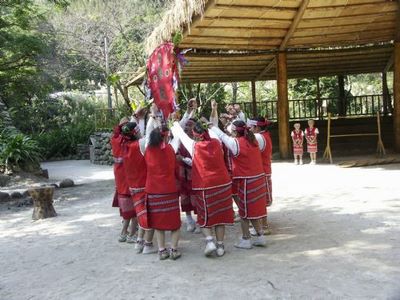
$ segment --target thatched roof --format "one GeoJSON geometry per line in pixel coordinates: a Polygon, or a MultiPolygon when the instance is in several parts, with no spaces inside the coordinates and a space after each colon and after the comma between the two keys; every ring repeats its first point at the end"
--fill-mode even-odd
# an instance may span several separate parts
{"type": "Polygon", "coordinates": [[[188,82],[235,81],[275,79],[275,54],[279,51],[286,51],[288,55],[288,74],[289,78],[323,75],[348,74],[371,72],[379,72],[390,69],[392,41],[400,38],[399,1],[395,0],[182,0],[176,0],[159,25],[147,40],[147,49],[149,53],[164,41],[169,41],[175,32],[183,31],[183,39],[178,47],[195,49],[187,55],[190,63],[183,72],[182,80],[188,82]]]}

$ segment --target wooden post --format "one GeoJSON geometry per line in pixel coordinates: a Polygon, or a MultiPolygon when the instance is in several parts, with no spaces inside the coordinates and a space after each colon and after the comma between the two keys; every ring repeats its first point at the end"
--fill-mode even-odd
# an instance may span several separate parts
{"type": "Polygon", "coordinates": [[[396,152],[400,152],[400,41],[396,41],[394,44],[394,61],[393,68],[394,78],[393,83],[394,105],[393,117],[394,133],[394,148],[396,152]]]}
{"type": "Polygon", "coordinates": [[[316,118],[317,116],[320,121],[322,118],[322,110],[321,112],[322,106],[321,98],[320,85],[320,80],[318,76],[316,79],[316,83],[317,91],[316,89],[317,95],[317,105],[316,112],[317,110],[316,118]]]}
{"type": "Polygon", "coordinates": [[[378,134],[377,132],[378,137],[377,148],[377,155],[382,157],[382,156],[386,155],[386,153],[382,139],[381,134],[380,116],[379,110],[376,114],[377,114],[377,128],[378,134]]]}
{"type": "Polygon", "coordinates": [[[252,111],[253,117],[256,117],[257,115],[257,107],[256,90],[256,85],[255,81],[251,81],[251,85],[252,99],[252,111]]]}
{"type": "Polygon", "coordinates": [[[328,113],[327,130],[327,142],[325,150],[323,155],[323,159],[329,160],[331,164],[333,163],[331,149],[330,145],[331,131],[331,113],[328,113]]]}
{"type": "Polygon", "coordinates": [[[342,75],[338,75],[338,86],[339,90],[338,107],[338,115],[341,116],[345,116],[345,95],[344,80],[344,76],[342,75]]]}
{"type": "Polygon", "coordinates": [[[280,156],[283,160],[289,158],[289,149],[290,145],[289,140],[289,109],[288,96],[287,73],[287,68],[286,53],[281,52],[278,53],[276,58],[277,62],[277,75],[278,103],[278,124],[279,142],[279,146],[280,156]]]}
{"type": "Polygon", "coordinates": [[[386,116],[388,115],[388,110],[390,98],[389,100],[389,92],[387,84],[387,74],[386,72],[382,72],[382,92],[383,104],[382,102],[383,110],[383,115],[386,116]]]}

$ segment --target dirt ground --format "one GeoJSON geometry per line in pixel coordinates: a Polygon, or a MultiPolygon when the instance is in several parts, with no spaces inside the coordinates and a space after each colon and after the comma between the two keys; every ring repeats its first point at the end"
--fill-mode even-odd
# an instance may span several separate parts
{"type": "Polygon", "coordinates": [[[0,299],[246,299],[400,299],[400,164],[346,169],[331,165],[299,166],[283,162],[273,163],[274,202],[268,214],[274,235],[268,236],[268,247],[249,250],[234,249],[233,244],[239,233],[239,224],[228,228],[226,243],[227,254],[221,258],[207,258],[203,256],[204,239],[199,235],[182,231],[181,248],[184,257],[177,261],[159,261],[157,255],[138,255],[134,253],[133,244],[117,243],[120,226],[118,211],[111,207],[113,188],[111,168],[104,166],[94,167],[85,162],[67,161],[46,164],[51,176],[72,177],[80,184],[73,188],[56,190],[55,207],[59,217],[32,222],[32,208],[0,208],[0,299]]]}

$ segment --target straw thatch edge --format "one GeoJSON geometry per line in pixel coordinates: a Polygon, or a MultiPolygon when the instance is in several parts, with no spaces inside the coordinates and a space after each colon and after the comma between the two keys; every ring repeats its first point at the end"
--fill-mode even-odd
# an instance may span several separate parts
{"type": "Polygon", "coordinates": [[[202,16],[204,13],[204,8],[208,0],[175,0],[172,5],[170,9],[165,13],[161,22],[153,31],[150,36],[146,39],[145,46],[146,52],[149,56],[154,49],[164,42],[166,41],[170,41],[172,36],[178,31],[186,29],[189,30],[194,15],[195,16],[202,16]]]}

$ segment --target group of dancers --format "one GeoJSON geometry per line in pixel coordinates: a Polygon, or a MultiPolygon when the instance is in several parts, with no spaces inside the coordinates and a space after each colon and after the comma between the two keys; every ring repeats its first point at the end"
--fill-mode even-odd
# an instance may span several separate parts
{"type": "Polygon", "coordinates": [[[123,227],[118,241],[123,242],[134,243],[137,253],[149,254],[158,252],[160,260],[170,259],[175,260],[182,256],[178,248],[181,224],[181,210],[186,213],[187,231],[202,232],[205,237],[206,242],[204,255],[222,257],[225,253],[224,243],[225,225],[233,225],[235,216],[233,205],[234,200],[238,209],[241,227],[241,236],[234,246],[241,249],[250,249],[254,246],[266,247],[266,239],[264,235],[268,233],[267,208],[272,202],[271,162],[272,144],[268,128],[271,123],[262,116],[246,122],[239,106],[226,106],[227,113],[218,116],[216,101],[211,101],[211,114],[209,119],[204,118],[196,119],[197,104],[195,98],[188,101],[188,109],[180,120],[175,112],[166,123],[154,104],[147,114],[143,109],[136,113],[133,120],[123,119],[115,129],[111,140],[116,188],[113,206],[118,206],[123,220],[123,227]],[[171,231],[170,247],[167,248],[165,231],[171,231]],[[196,225],[192,216],[192,212],[197,215],[196,225]],[[158,248],[152,243],[155,234],[158,248]]]}

